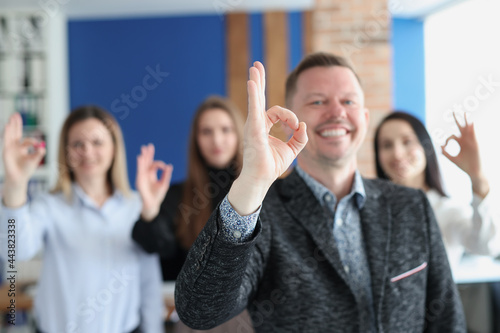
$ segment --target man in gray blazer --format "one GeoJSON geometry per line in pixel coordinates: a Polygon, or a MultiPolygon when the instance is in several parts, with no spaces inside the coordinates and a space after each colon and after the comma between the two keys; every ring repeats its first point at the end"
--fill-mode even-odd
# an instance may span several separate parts
{"type": "MultiPolygon", "coordinates": [[[[248,85],[249,107],[244,136],[244,160],[241,174],[232,185],[228,195],[214,212],[191,249],[176,284],[176,308],[182,321],[195,329],[210,329],[248,308],[256,332],[466,332],[463,311],[451,274],[443,244],[433,213],[422,191],[401,187],[384,181],[363,179],[357,170],[356,154],[365,137],[369,118],[368,110],[364,106],[364,95],[357,76],[344,59],[330,54],[316,53],[306,57],[288,77],[286,89],[287,109],[276,106],[265,112],[265,71],[258,61],[250,70],[248,85]],[[283,142],[269,135],[269,130],[280,119],[294,131],[288,142],[283,142]],[[296,157],[298,165],[287,178],[275,181],[289,166],[296,157]]],[[[238,332],[248,332],[243,322],[238,332]]]]}

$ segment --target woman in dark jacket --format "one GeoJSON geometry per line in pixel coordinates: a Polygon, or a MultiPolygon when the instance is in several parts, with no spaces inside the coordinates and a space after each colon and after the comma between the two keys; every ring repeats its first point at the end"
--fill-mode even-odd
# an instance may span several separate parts
{"type": "MultiPolygon", "coordinates": [[[[229,191],[232,183],[241,170],[242,160],[242,147],[243,121],[240,111],[228,100],[214,96],[203,101],[195,113],[190,132],[188,171],[187,179],[181,183],[169,185],[173,167],[160,161],[154,161],[154,146],[150,144],[141,148],[141,153],[138,157],[136,186],[143,200],[143,208],[140,219],[136,223],[133,230],[133,239],[143,247],[147,252],[160,254],[164,280],[175,280],[186,258],[188,251],[212,212],[229,191]],[[162,173],[161,179],[157,180],[157,173],[160,169],[162,173]]],[[[214,332],[221,331],[216,328],[214,332]]],[[[231,321],[225,324],[230,325],[231,321]]]]}

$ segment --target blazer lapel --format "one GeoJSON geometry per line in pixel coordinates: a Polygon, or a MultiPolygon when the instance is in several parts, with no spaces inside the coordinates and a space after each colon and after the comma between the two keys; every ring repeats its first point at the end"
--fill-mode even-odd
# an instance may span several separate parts
{"type": "MultiPolygon", "coordinates": [[[[380,323],[385,284],[388,278],[388,264],[392,226],[391,212],[383,193],[384,182],[363,179],[367,199],[363,208],[360,212],[360,217],[366,254],[370,270],[375,314],[377,318],[377,322],[380,323]]],[[[326,217],[323,209],[309,188],[295,170],[289,176],[280,182],[277,188],[283,199],[285,208],[290,212],[291,216],[297,219],[309,233],[323,255],[345,281],[348,286],[350,286],[349,280],[343,268],[340,257],[333,235],[333,220],[326,217]]]]}
{"type": "Polygon", "coordinates": [[[370,270],[374,305],[377,322],[380,323],[383,297],[384,297],[385,283],[388,278],[388,261],[391,243],[390,243],[392,228],[392,224],[390,208],[383,194],[383,182],[376,182],[372,180],[363,179],[367,198],[364,206],[360,213],[360,217],[362,226],[364,243],[370,270]]]}
{"type": "Polygon", "coordinates": [[[291,174],[279,183],[278,190],[283,199],[285,208],[289,211],[291,216],[298,220],[308,232],[317,246],[317,248],[343,279],[350,286],[348,278],[344,270],[336,244],[333,235],[333,219],[327,217],[322,207],[312,192],[295,170],[291,174]]]}

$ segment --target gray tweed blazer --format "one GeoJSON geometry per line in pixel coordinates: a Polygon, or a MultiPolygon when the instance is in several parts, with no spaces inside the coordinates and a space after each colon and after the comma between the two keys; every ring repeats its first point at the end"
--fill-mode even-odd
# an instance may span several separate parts
{"type": "MultiPolygon", "coordinates": [[[[344,271],[333,236],[333,221],[328,221],[319,203],[295,170],[285,179],[276,181],[266,196],[253,237],[247,242],[240,244],[229,243],[221,237],[218,209],[214,212],[191,249],[176,284],[175,298],[177,312],[184,323],[195,329],[208,329],[226,321],[247,307],[256,332],[359,332],[359,316],[356,301],[348,283],[349,277],[344,271]]],[[[362,229],[371,276],[374,305],[378,332],[466,332],[465,321],[461,304],[450,270],[440,232],[424,192],[395,185],[387,181],[363,179],[367,197],[366,203],[361,212],[362,229]]],[[[243,323],[237,332],[248,332],[243,323]]]]}

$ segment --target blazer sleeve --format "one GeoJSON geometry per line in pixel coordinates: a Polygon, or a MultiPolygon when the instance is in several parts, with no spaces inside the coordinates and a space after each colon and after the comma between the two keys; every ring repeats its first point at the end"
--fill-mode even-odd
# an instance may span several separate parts
{"type": "Polygon", "coordinates": [[[425,321],[425,332],[466,332],[466,324],[461,301],[455,284],[453,280],[441,234],[431,207],[425,195],[421,191],[422,198],[424,201],[424,212],[429,229],[428,237],[429,239],[429,257],[425,321]]]}
{"type": "Polygon", "coordinates": [[[136,221],[132,231],[132,237],[147,253],[157,253],[163,258],[172,258],[176,256],[178,246],[175,233],[175,218],[181,198],[181,184],[176,184],[171,187],[161,205],[159,214],[151,221],[146,221],[140,218],[136,221]]]}
{"type": "Polygon", "coordinates": [[[221,220],[219,207],[212,214],[206,225],[191,248],[186,261],[176,281],[175,296],[176,309],[181,320],[189,327],[203,330],[212,328],[221,324],[243,311],[246,307],[256,289],[263,272],[269,247],[269,237],[263,236],[261,219],[258,220],[253,235],[248,241],[240,243],[230,243],[223,236],[221,230],[221,220]]]}

